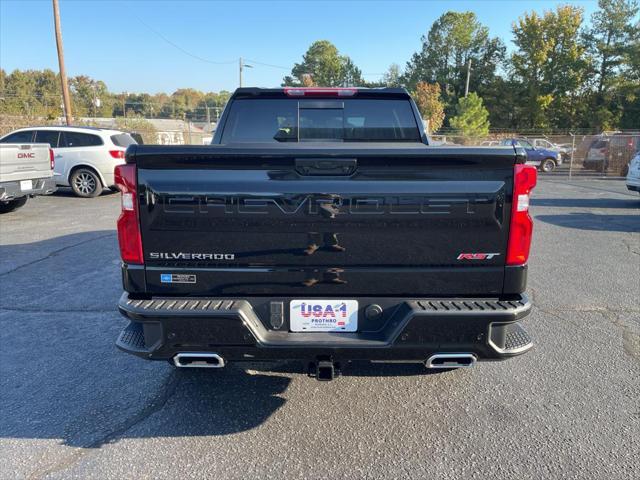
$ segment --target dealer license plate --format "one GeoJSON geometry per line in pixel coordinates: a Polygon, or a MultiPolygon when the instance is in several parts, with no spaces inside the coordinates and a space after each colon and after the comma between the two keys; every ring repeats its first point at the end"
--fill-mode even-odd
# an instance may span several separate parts
{"type": "Polygon", "coordinates": [[[358,316],[358,302],[355,300],[314,300],[292,300],[290,303],[290,330],[293,332],[353,332],[357,331],[358,316]]]}

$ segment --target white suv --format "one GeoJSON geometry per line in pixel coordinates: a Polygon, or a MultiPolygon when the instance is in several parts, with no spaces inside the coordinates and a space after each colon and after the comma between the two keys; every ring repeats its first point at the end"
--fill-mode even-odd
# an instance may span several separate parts
{"type": "Polygon", "coordinates": [[[124,154],[127,146],[136,142],[128,133],[117,130],[104,129],[88,127],[44,126],[19,129],[1,138],[0,143],[48,143],[54,151],[55,160],[54,177],[57,185],[64,186],[71,186],[75,194],[81,197],[95,197],[101,194],[104,188],[111,188],[115,186],[114,177],[114,167],[124,163],[124,154]]]}

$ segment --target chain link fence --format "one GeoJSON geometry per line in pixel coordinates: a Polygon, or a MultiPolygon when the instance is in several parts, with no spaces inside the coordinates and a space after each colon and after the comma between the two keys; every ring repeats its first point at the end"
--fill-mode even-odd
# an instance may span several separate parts
{"type": "MultiPolygon", "coordinates": [[[[526,149],[529,161],[538,165],[544,174],[577,176],[616,177],[626,176],[630,161],[640,149],[640,132],[603,132],[599,134],[580,134],[562,133],[528,134],[500,131],[481,137],[466,137],[450,133],[438,133],[430,136],[435,144],[445,145],[484,146],[517,145],[526,149]]],[[[138,141],[147,144],[180,145],[206,145],[210,143],[216,127],[215,122],[197,121],[186,119],[170,119],[131,117],[99,118],[84,117],[74,119],[75,125],[116,129],[131,132],[138,141]]],[[[60,125],[64,123],[62,118],[47,119],[40,117],[2,115],[0,119],[0,136],[20,128],[42,125],[60,125]]]]}
{"type": "Polygon", "coordinates": [[[487,146],[516,145],[525,149],[529,161],[540,166],[540,170],[548,174],[575,176],[622,177],[627,175],[630,161],[640,149],[640,131],[638,132],[605,132],[598,134],[565,134],[523,135],[516,132],[493,133],[483,137],[466,137],[453,134],[438,134],[430,136],[437,143],[442,145],[487,146]]]}

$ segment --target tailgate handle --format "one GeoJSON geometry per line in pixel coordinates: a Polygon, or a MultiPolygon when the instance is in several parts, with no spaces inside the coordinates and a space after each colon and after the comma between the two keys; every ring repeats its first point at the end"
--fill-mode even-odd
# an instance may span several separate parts
{"type": "Polygon", "coordinates": [[[300,175],[307,176],[315,175],[336,176],[347,176],[353,174],[357,167],[357,160],[353,158],[349,159],[345,158],[333,159],[317,158],[319,159],[307,158],[302,159],[295,159],[295,169],[300,175]]]}

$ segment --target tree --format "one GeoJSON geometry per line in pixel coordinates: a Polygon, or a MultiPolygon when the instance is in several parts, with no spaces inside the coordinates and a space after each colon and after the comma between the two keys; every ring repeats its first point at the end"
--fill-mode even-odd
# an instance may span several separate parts
{"type": "Polygon", "coordinates": [[[40,71],[36,70],[14,71],[8,75],[2,69],[2,86],[0,90],[0,96],[4,98],[0,103],[0,113],[16,115],[55,117],[61,113],[60,104],[59,83],[56,75],[53,71],[47,69],[40,71]]]}
{"type": "Polygon", "coordinates": [[[525,100],[521,125],[530,128],[547,128],[554,125],[569,127],[578,127],[579,119],[576,114],[584,95],[583,87],[587,76],[588,62],[585,49],[580,40],[580,29],[582,22],[582,8],[567,5],[560,6],[554,11],[547,11],[541,16],[534,12],[525,14],[513,25],[514,43],[517,49],[511,57],[511,70],[514,77],[520,81],[525,100]]]}
{"type": "Polygon", "coordinates": [[[401,81],[402,73],[398,64],[394,63],[389,66],[387,71],[382,78],[382,85],[389,87],[400,87],[402,83],[401,81]]]}
{"type": "Polygon", "coordinates": [[[455,129],[457,133],[465,137],[469,137],[473,138],[485,136],[489,133],[489,120],[488,122],[489,113],[483,104],[482,98],[473,92],[466,97],[460,98],[456,109],[456,116],[450,120],[451,127],[455,129]]]}
{"type": "Polygon", "coordinates": [[[625,69],[625,60],[631,60],[633,49],[637,47],[639,25],[636,16],[639,10],[637,0],[599,0],[599,10],[592,15],[592,26],[585,34],[585,41],[594,60],[592,73],[595,84],[591,110],[592,125],[605,129],[612,128],[619,122],[626,104],[617,96],[621,80],[620,75],[625,69]]]}
{"type": "Polygon", "coordinates": [[[107,87],[104,82],[94,80],[88,76],[80,75],[69,79],[74,115],[78,117],[85,116],[94,116],[98,117],[111,115],[113,108],[113,100],[108,93],[107,87]],[[100,106],[95,102],[99,100],[100,106]]]}
{"type": "Polygon", "coordinates": [[[443,96],[446,103],[452,107],[460,96],[464,94],[468,64],[472,63],[472,74],[470,78],[470,90],[482,92],[484,87],[494,80],[498,65],[504,60],[505,46],[499,38],[490,38],[488,28],[480,23],[473,12],[456,12],[448,11],[434,22],[427,35],[422,37],[422,50],[415,53],[407,64],[401,81],[411,90],[415,90],[417,83],[421,81],[440,84],[443,88],[443,96]]]}
{"type": "Polygon", "coordinates": [[[414,99],[422,116],[428,123],[428,133],[435,132],[441,128],[445,117],[444,106],[440,98],[441,91],[439,83],[429,84],[425,82],[418,82],[415,92],[413,94],[414,99]]]}
{"type": "Polygon", "coordinates": [[[621,95],[623,110],[620,120],[619,127],[625,129],[637,129],[640,124],[640,19],[635,26],[635,33],[626,50],[623,61],[623,70],[620,76],[621,79],[619,87],[621,95]]]}
{"type": "Polygon", "coordinates": [[[348,56],[340,55],[338,49],[328,40],[315,41],[303,56],[303,61],[294,65],[290,76],[283,77],[283,86],[304,86],[305,82],[309,85],[309,76],[313,85],[324,87],[361,86],[365,83],[359,70],[348,56]]]}

